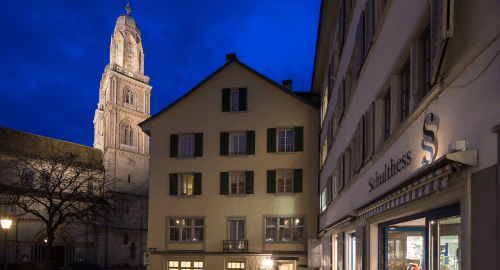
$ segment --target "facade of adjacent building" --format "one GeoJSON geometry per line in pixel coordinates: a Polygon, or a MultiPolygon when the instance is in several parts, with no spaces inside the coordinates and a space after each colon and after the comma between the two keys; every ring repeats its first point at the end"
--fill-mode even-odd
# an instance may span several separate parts
{"type": "Polygon", "coordinates": [[[499,221],[499,173],[500,75],[500,23],[500,5],[498,1],[462,1],[440,0],[422,1],[372,0],[322,0],[311,93],[321,95],[320,123],[319,224],[317,234],[320,244],[310,252],[323,255],[312,264],[323,269],[498,269],[500,248],[499,221]]]}
{"type": "Polygon", "coordinates": [[[307,239],[315,237],[317,222],[317,129],[318,108],[304,97],[311,94],[291,92],[291,81],[284,81],[284,86],[277,84],[239,61],[234,54],[228,54],[226,63],[211,75],[170,105],[139,125],[151,138],[151,169],[148,241],[151,263],[148,269],[301,269],[307,266],[307,239]]]}
{"type": "MultiPolygon", "coordinates": [[[[104,165],[106,177],[119,180],[114,188],[130,198],[130,203],[120,224],[96,227],[88,224],[67,224],[56,232],[56,262],[61,266],[77,262],[89,262],[105,267],[134,267],[143,266],[143,255],[146,250],[148,211],[149,145],[149,137],[136,125],[150,116],[150,92],[149,77],[144,76],[144,55],[142,47],[140,31],[133,18],[129,14],[130,8],[127,4],[127,13],[118,17],[110,45],[110,63],[106,66],[100,83],[98,108],[95,113],[94,122],[95,133],[94,148],[0,127],[1,154],[7,157],[15,152],[23,152],[27,146],[27,142],[40,141],[40,145],[54,145],[71,151],[92,153],[91,155],[102,159],[104,165]]],[[[7,240],[8,250],[7,263],[41,263],[44,255],[42,251],[44,236],[42,223],[30,217],[14,220],[13,227],[8,233],[7,240]]]]}

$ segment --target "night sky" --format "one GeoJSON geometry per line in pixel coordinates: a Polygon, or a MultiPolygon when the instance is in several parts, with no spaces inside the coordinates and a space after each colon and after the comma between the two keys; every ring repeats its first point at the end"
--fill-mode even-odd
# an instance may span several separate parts
{"type": "MultiPolygon", "coordinates": [[[[0,5],[0,126],[85,145],[92,146],[94,137],[93,118],[97,106],[100,81],[104,68],[109,61],[109,47],[116,20],[125,11],[126,1],[17,1],[1,0],[0,5]]],[[[130,1],[131,13],[140,29],[145,59],[145,75],[150,76],[152,115],[167,106],[216,70],[225,63],[225,54],[235,53],[240,61],[280,84],[282,80],[293,79],[293,91],[310,91],[320,0],[237,0],[145,1],[130,1]]]]}

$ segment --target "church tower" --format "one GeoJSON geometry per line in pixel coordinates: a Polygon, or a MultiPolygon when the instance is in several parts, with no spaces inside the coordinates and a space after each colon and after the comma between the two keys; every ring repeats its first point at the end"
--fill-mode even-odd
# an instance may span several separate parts
{"type": "Polygon", "coordinates": [[[149,137],[138,127],[139,123],[150,117],[150,93],[152,88],[149,84],[149,77],[144,76],[144,55],[141,40],[141,34],[139,28],[130,14],[130,7],[127,3],[126,13],[118,17],[111,40],[110,49],[110,62],[106,65],[100,83],[98,107],[95,112],[94,122],[95,134],[94,147],[103,150],[106,172],[108,176],[118,178],[125,188],[141,187],[142,192],[147,192],[147,182],[149,175],[149,137]]]}

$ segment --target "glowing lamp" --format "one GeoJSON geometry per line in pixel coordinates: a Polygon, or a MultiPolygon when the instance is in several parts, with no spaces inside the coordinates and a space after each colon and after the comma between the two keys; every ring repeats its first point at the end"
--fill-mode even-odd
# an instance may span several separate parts
{"type": "Polygon", "coordinates": [[[3,229],[10,229],[12,222],[12,220],[4,219],[3,218],[0,222],[3,229]]]}
{"type": "Polygon", "coordinates": [[[269,259],[271,258],[266,258],[263,263],[265,267],[271,267],[273,264],[273,260],[269,259]]]}

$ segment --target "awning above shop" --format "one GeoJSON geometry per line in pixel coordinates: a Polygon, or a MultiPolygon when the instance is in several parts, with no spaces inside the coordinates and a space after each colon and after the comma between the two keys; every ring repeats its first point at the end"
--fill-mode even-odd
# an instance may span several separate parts
{"type": "Polygon", "coordinates": [[[354,220],[356,216],[352,214],[349,214],[341,219],[327,226],[322,230],[321,229],[318,233],[318,236],[322,236],[323,235],[329,231],[338,229],[339,228],[343,227],[349,224],[354,220]]]}
{"type": "Polygon", "coordinates": [[[458,169],[464,164],[473,166],[477,166],[477,149],[471,151],[467,151],[451,153],[444,156],[435,161],[431,164],[423,167],[416,171],[401,185],[388,192],[386,196],[361,208],[358,214],[359,218],[364,219],[384,211],[424,196],[428,194],[447,187],[448,181],[448,176],[454,170],[458,169]]]}

